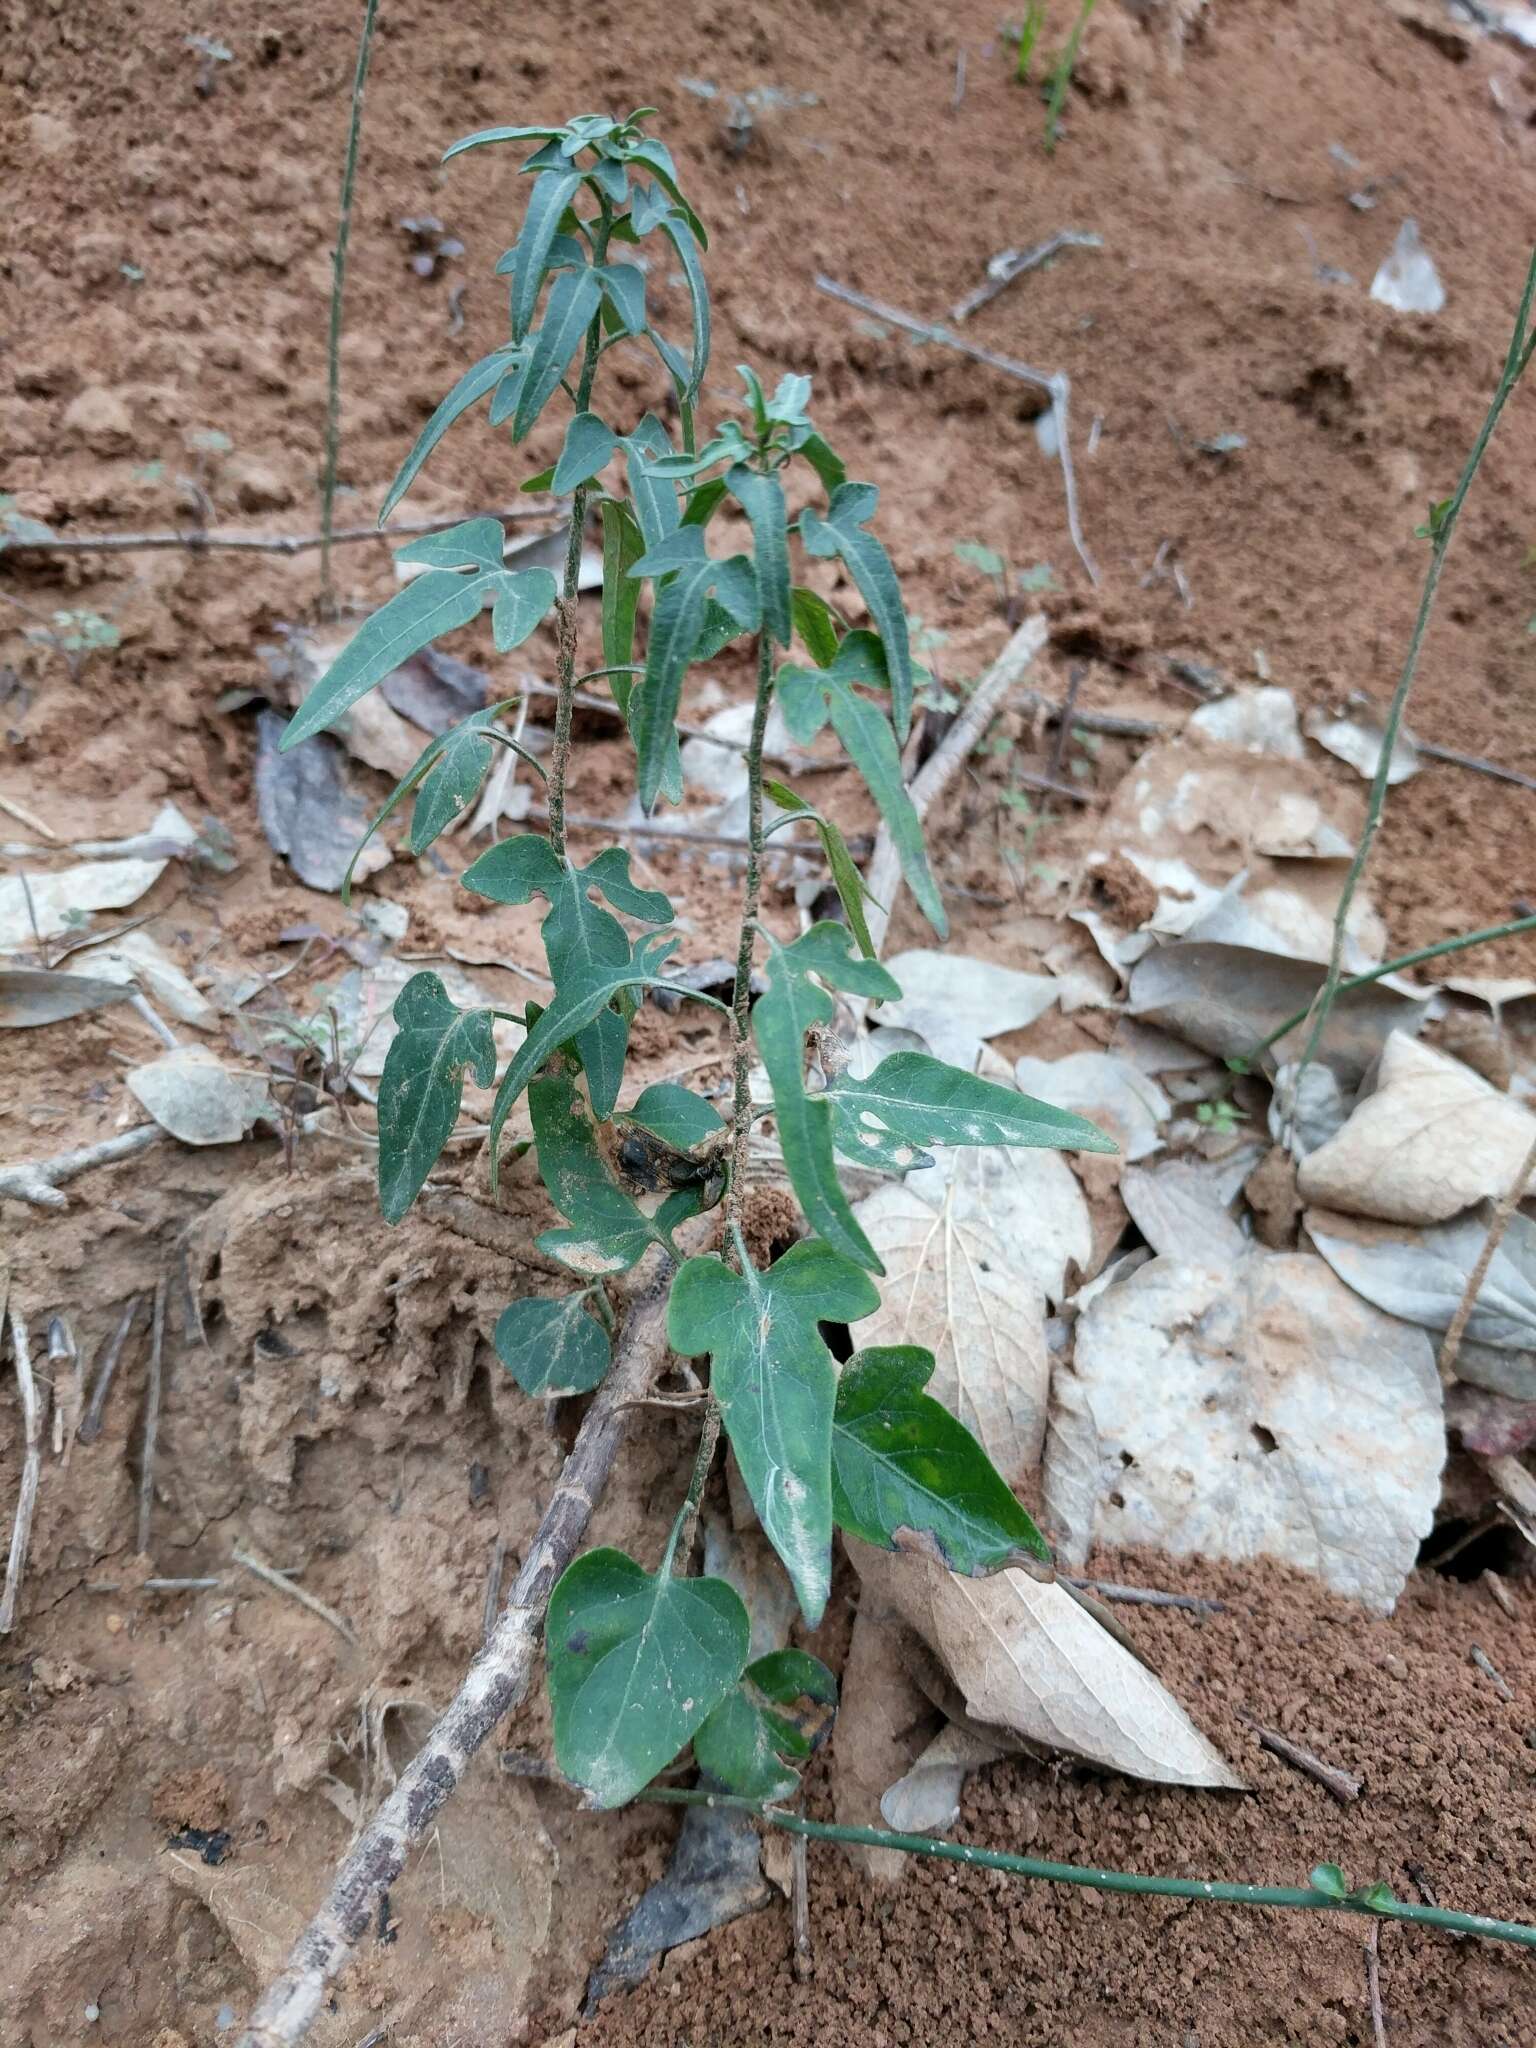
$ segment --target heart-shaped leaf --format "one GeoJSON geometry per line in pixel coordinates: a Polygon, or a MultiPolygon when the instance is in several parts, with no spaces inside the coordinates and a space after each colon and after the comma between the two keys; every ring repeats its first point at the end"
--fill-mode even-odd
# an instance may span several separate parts
{"type": "Polygon", "coordinates": [[[659,1573],[651,1575],[618,1549],[597,1549],[578,1558],[559,1579],[549,1602],[546,1639],[555,1756],[561,1770],[602,1807],[618,1807],[634,1796],[680,1751],[736,1683],[747,1661],[750,1633],[747,1612],[738,1594],[722,1579],[672,1577],[670,1549],[659,1573]]]}
{"type": "Polygon", "coordinates": [[[714,1257],[690,1258],[675,1278],[668,1313],[669,1342],[682,1355],[711,1355],[713,1392],[762,1527],[785,1563],[807,1622],[814,1627],[824,1610],[830,1579],[832,1417],[836,1391],[836,1367],[817,1326],[850,1321],[872,1314],[880,1296],[866,1273],[827,1244],[813,1239],[798,1243],[763,1273],[744,1260],[739,1274],[714,1257]]]}
{"type": "Polygon", "coordinates": [[[796,1789],[800,1780],[794,1765],[804,1762],[827,1731],[837,1699],[836,1679],[821,1661],[801,1650],[781,1649],[751,1662],[735,1688],[699,1729],[692,1742],[698,1767],[731,1794],[763,1801],[782,1800],[796,1789]]]}
{"type": "Polygon", "coordinates": [[[497,1320],[493,1340],[498,1357],[525,1394],[550,1399],[592,1391],[606,1375],[612,1358],[607,1330],[587,1308],[588,1294],[580,1292],[559,1299],[529,1298],[512,1303],[497,1320]]]}
{"type": "Polygon", "coordinates": [[[378,1121],[380,1206],[388,1223],[400,1221],[427,1179],[453,1129],[461,1105],[466,1069],[480,1086],[488,1088],[496,1076],[491,1010],[461,1011],[450,999],[439,976],[424,971],[407,982],[392,1006],[397,1032],[389,1047],[379,1087],[378,1121]]]}

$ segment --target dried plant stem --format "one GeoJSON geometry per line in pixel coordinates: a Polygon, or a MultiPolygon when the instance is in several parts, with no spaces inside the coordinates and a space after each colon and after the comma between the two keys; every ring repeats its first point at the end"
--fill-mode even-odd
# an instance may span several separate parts
{"type": "Polygon", "coordinates": [[[329,608],[333,601],[330,560],[340,436],[340,354],[347,259],[358,162],[363,103],[379,0],[365,0],[350,106],[349,124],[334,250],[327,347],[327,395],[320,491],[321,539],[320,595],[322,606],[329,608]]]}
{"type": "Polygon", "coordinates": [[[1494,1257],[1503,1239],[1513,1212],[1523,1198],[1536,1167],[1536,1141],[1533,1142],[1511,1184],[1497,1204],[1484,1242],[1442,1343],[1438,1357],[1438,1371],[1443,1384],[1450,1385],[1456,1377],[1456,1365],[1464,1335],[1494,1257]]]}
{"type": "Polygon", "coordinates": [[[552,1587],[574,1557],[608,1478],[632,1403],[647,1391],[666,1356],[665,1307],[670,1268],[654,1253],[625,1316],[610,1374],[592,1401],[501,1617],[461,1686],[390,1795],[361,1833],[336,1874],[327,1899],[294,1948],[283,1972],[262,1996],[235,2048],[294,2048],[320,2011],[330,1982],[373,1922],[378,1899],[399,1877],[411,1848],[427,1834],[437,1813],[459,1784],[474,1754],[526,1692],[552,1587]]]}
{"type": "Polygon", "coordinates": [[[230,1553],[234,1561],[277,1591],[284,1594],[330,1625],[352,1646],[358,1646],[358,1637],[350,1623],[333,1608],[280,1572],[239,1547],[234,1547],[230,1553]]]}
{"type": "Polygon", "coordinates": [[[1313,1021],[1298,1066],[1292,1100],[1298,1100],[1303,1076],[1316,1052],[1340,986],[1348,920],[1356,890],[1367,865],[1385,806],[1389,771],[1433,611],[1443,569],[1463,507],[1505,405],[1531,359],[1536,336],[1528,337],[1536,291],[1536,255],[1533,251],[1502,375],[1494,396],[1451,499],[1431,519],[1432,532],[1430,561],[1404,663],[1386,716],[1364,824],[1335,913],[1330,957],[1326,977],[1311,1008],[1313,1021]]]}
{"type": "Polygon", "coordinates": [[[1339,1767],[1328,1764],[1284,1734],[1261,1725],[1246,1713],[1240,1711],[1239,1716],[1254,1732],[1262,1748],[1313,1780],[1340,1804],[1351,1804],[1359,1798],[1363,1788],[1362,1781],[1339,1767]]]}
{"type": "Polygon", "coordinates": [[[136,1551],[142,1555],[148,1552],[154,1493],[154,1475],[163,1392],[163,1361],[167,1286],[163,1276],[156,1280],[153,1299],[150,1354],[139,1487],[136,1551]]]}
{"type": "Polygon", "coordinates": [[[130,1299],[103,1354],[86,1413],[78,1428],[78,1441],[84,1445],[93,1442],[101,1431],[107,1398],[143,1297],[135,1296],[130,1299]]]}
{"type": "Polygon", "coordinates": [[[67,1151],[45,1161],[21,1163],[0,1167],[0,1198],[21,1200],[43,1208],[67,1209],[69,1200],[59,1191],[59,1185],[98,1165],[120,1160],[163,1141],[165,1134],[159,1126],[149,1123],[89,1147],[67,1151]]]}
{"type": "MultiPolygon", "coordinates": [[[[45,1401],[40,1397],[32,1367],[28,1327],[19,1309],[10,1304],[8,1318],[15,1373],[22,1409],[24,1455],[20,1488],[0,1606],[0,1634],[9,1633],[15,1624],[41,1473],[45,1401]]],[[[0,1288],[0,1306],[8,1289],[8,1278],[0,1288]]]]}
{"type": "MultiPolygon", "coordinates": [[[[292,556],[325,546],[328,537],[320,531],[292,535],[204,532],[153,531],[114,535],[54,535],[44,540],[12,540],[7,552],[43,554],[107,553],[148,551],[217,552],[250,552],[292,556]]],[[[502,521],[549,517],[556,508],[550,500],[533,499],[515,507],[500,509],[489,515],[455,513],[428,519],[393,522],[386,530],[372,524],[330,530],[329,546],[367,542],[387,542],[445,531],[474,516],[493,516],[502,521]]]]}
{"type": "Polygon", "coordinates": [[[901,1851],[968,1866],[998,1870],[1021,1877],[1123,1894],[1175,1897],[1210,1903],[1349,1913],[1377,1920],[1397,1920],[1536,1948],[1536,1926],[1394,1901],[1378,1906],[1305,1888],[1286,1888],[1149,1876],[1045,1861],[892,1830],[821,1823],[748,1799],[690,1789],[653,1787],[637,1796],[648,1803],[716,1806],[753,1812],[764,1824],[807,1838],[901,1851]]]}

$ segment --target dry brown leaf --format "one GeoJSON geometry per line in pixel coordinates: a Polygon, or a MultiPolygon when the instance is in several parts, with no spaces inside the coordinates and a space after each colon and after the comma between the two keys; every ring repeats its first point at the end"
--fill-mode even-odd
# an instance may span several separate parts
{"type": "MultiPolygon", "coordinates": [[[[914,1679],[911,1630],[885,1609],[873,1589],[861,1597],[841,1678],[839,1707],[831,1742],[830,1774],[835,1817],[841,1825],[879,1826],[882,1796],[912,1765],[938,1728],[938,1715],[914,1679]]],[[[905,1869],[907,1858],[900,1852],[847,1844],[845,1854],[865,1876],[878,1883],[895,1883],[905,1869]]]]}
{"type": "Polygon", "coordinates": [[[1153,1168],[1128,1168],[1121,1179],[1121,1196],[1133,1221],[1156,1253],[1204,1265],[1231,1266],[1244,1256],[1250,1244],[1234,1219],[1231,1208],[1243,1184],[1262,1154],[1262,1146],[1244,1144],[1217,1162],[1190,1156],[1168,1161],[1153,1168]]]}
{"type": "Polygon", "coordinates": [[[1337,1135],[1308,1155],[1300,1166],[1299,1189],[1307,1202],[1402,1224],[1440,1223],[1484,1198],[1496,1198],[1505,1193],[1536,1137],[1536,1117],[1457,1060],[1395,1032],[1383,1050],[1376,1090],[1358,1104],[1337,1135]]]}
{"type": "Polygon", "coordinates": [[[928,1643],[964,1698],[969,1718],[1038,1746],[1153,1782],[1243,1790],[1242,1782],[1156,1677],[1098,1624],[1061,1584],[1040,1582],[1014,1569],[980,1579],[961,1577],[922,1557],[888,1553],[854,1540],[847,1545],[865,1589],[890,1606],[928,1643]]]}

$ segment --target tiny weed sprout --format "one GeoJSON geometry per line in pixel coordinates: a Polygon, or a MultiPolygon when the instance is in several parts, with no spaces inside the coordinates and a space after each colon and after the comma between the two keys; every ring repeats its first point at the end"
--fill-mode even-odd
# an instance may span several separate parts
{"type": "MultiPolygon", "coordinates": [[[[409,453],[382,506],[388,519],[452,425],[478,407],[518,445],[562,399],[569,409],[557,461],[523,486],[571,497],[566,573],[506,566],[501,522],[481,517],[402,546],[396,562],[417,572],[357,631],[288,726],[285,748],[323,731],[416,651],[488,609],[497,650],[510,652],[552,618],[559,652],[554,743],[545,775],[549,832],[504,839],[471,864],[462,885],[496,905],[546,904],[541,928],[551,986],[499,1074],[494,1010],[460,1008],[430,971],[404,986],[379,1091],[379,1201],[391,1223],[406,1215],[455,1129],[466,1079],[496,1089],[488,1142],[493,1185],[509,1120],[524,1098],[540,1175],[561,1221],[536,1243],[574,1276],[570,1292],[508,1303],[494,1333],[500,1360],[530,1398],[591,1392],[608,1374],[619,1322],[607,1285],[646,1258],[672,1270],[667,1341],[709,1372],[700,1449],[654,1570],[612,1548],[577,1556],[550,1593],[546,1642],[556,1761],[597,1805],[630,1801],[690,1744],[707,1784],[730,1796],[783,1799],[836,1697],[831,1673],[799,1652],[749,1660],[748,1613],[729,1583],[690,1572],[694,1525],[721,1429],[809,1626],[828,1601],[834,1528],[976,1573],[1050,1559],[1045,1543],[970,1433],[924,1391],[934,1359],[915,1347],[863,1350],[839,1371],[825,1333],[875,1311],[883,1269],[842,1188],[838,1158],[900,1175],[945,1145],[1115,1149],[1091,1123],[913,1050],[856,1073],[831,1038],[840,995],[877,1003],[901,995],[871,942],[862,879],[836,821],[762,768],[770,708],[802,747],[828,728],[870,789],[918,908],[941,938],[946,914],[902,772],[902,747],[927,676],[916,660],[894,568],[875,530],[877,488],[852,478],[813,421],[810,379],[788,375],[771,392],[744,366],[739,407],[705,432],[696,414],[711,349],[705,232],[644,112],[475,133],[447,153],[523,143],[530,186],[520,236],[496,267],[509,293],[510,334],[448,392],[409,453]],[[739,640],[752,645],[757,685],[746,762],[749,816],[734,988],[727,1006],[732,1091],[726,1114],[678,1080],[657,1080],[626,1101],[626,1057],[637,1004],[666,978],[677,935],[667,895],[637,882],[622,846],[572,851],[565,809],[575,691],[605,680],[633,738],[637,795],[646,810],[682,800],[678,715],[687,672],[739,640]],[[785,822],[814,829],[843,913],[785,940],[761,916],[760,885],[767,836],[785,822]],[[765,1268],[753,1262],[744,1230],[757,1064],[806,1235],[765,1268]],[[612,350],[651,349],[671,386],[673,419],[618,416],[602,376],[612,350]],[[577,591],[583,532],[595,510],[604,544],[600,660],[582,653],[577,591]],[[685,344],[659,331],[648,298],[647,242],[685,278],[691,315],[685,344]],[[837,563],[864,617],[846,618],[795,566],[837,563]],[[711,547],[730,510],[748,547],[711,547]],[[707,1225],[681,1229],[717,1207],[716,1251],[707,1225]]],[[[475,799],[499,749],[523,750],[504,723],[515,698],[476,713],[430,743],[369,830],[411,799],[408,850],[420,856],[475,799]]]]}

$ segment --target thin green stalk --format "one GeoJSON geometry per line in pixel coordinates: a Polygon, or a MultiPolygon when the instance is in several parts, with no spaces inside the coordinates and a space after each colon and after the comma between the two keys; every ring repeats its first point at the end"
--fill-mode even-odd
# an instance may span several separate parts
{"type": "Polygon", "coordinates": [[[845,1826],[812,1821],[750,1799],[685,1788],[650,1788],[639,1797],[649,1803],[716,1806],[747,1810],[769,1825],[806,1838],[901,1851],[975,1867],[999,1870],[1020,1877],[1126,1894],[1172,1897],[1244,1906],[1347,1912],[1375,1920],[1389,1919],[1536,1948],[1536,1926],[1394,1901],[1373,1906],[1353,1897],[1338,1898],[1309,1888],[1286,1888],[1142,1876],[1132,1873],[1044,1861],[881,1828],[845,1826]]]}
{"type": "Polygon", "coordinates": [[[746,867],[741,929],[733,993],[733,1099],[731,1171],[724,1204],[727,1224],[739,1224],[745,1182],[751,1121],[750,1074],[750,990],[765,843],[763,820],[763,757],[773,682],[773,642],[765,630],[757,639],[758,669],[754,714],[746,755],[749,802],[746,867]]]}
{"type": "Polygon", "coordinates": [[[320,596],[322,608],[328,611],[334,603],[330,559],[340,435],[340,352],[346,267],[359,149],[363,103],[379,0],[366,0],[352,91],[348,139],[340,197],[336,240],[333,255],[333,278],[328,331],[328,389],[321,478],[321,531],[320,596]]]}
{"type": "Polygon", "coordinates": [[[1431,514],[1431,559],[1405,661],[1386,718],[1364,826],[1335,915],[1330,959],[1326,979],[1312,1006],[1314,1020],[1299,1063],[1293,1100],[1299,1100],[1302,1078],[1315,1053],[1339,989],[1348,916],[1384,810],[1389,769],[1432,614],[1442,570],[1465,501],[1503,409],[1536,349],[1536,333],[1527,338],[1536,291],[1536,255],[1533,251],[1501,380],[1454,492],[1441,512],[1431,514]]]}
{"type": "MultiPolygon", "coordinates": [[[[578,486],[573,497],[562,592],[557,602],[557,700],[554,743],[548,780],[548,824],[552,849],[562,862],[566,855],[566,820],[565,803],[575,692],[577,686],[578,594],[585,519],[590,484],[578,486]]],[[[602,338],[600,315],[594,315],[587,336],[580,378],[572,400],[577,413],[588,410],[602,338]]],[[[593,264],[605,262],[611,224],[611,209],[604,199],[602,213],[592,232],[593,264]]]]}
{"type": "Polygon", "coordinates": [[[1047,153],[1053,152],[1058,135],[1060,119],[1073,75],[1082,38],[1094,8],[1095,0],[1083,0],[1079,13],[1066,45],[1051,75],[1044,141],[1047,153]]]}
{"type": "MultiPolygon", "coordinates": [[[[1395,973],[1433,959],[1536,929],[1536,915],[1530,915],[1497,926],[1485,928],[1419,949],[1386,962],[1368,971],[1343,979],[1334,991],[1334,1000],[1395,973]]],[[[1251,1066],[1268,1050],[1297,1026],[1306,1021],[1318,999],[1314,997],[1313,1002],[1296,1011],[1262,1040],[1237,1065],[1241,1071],[1251,1066]]]]}

